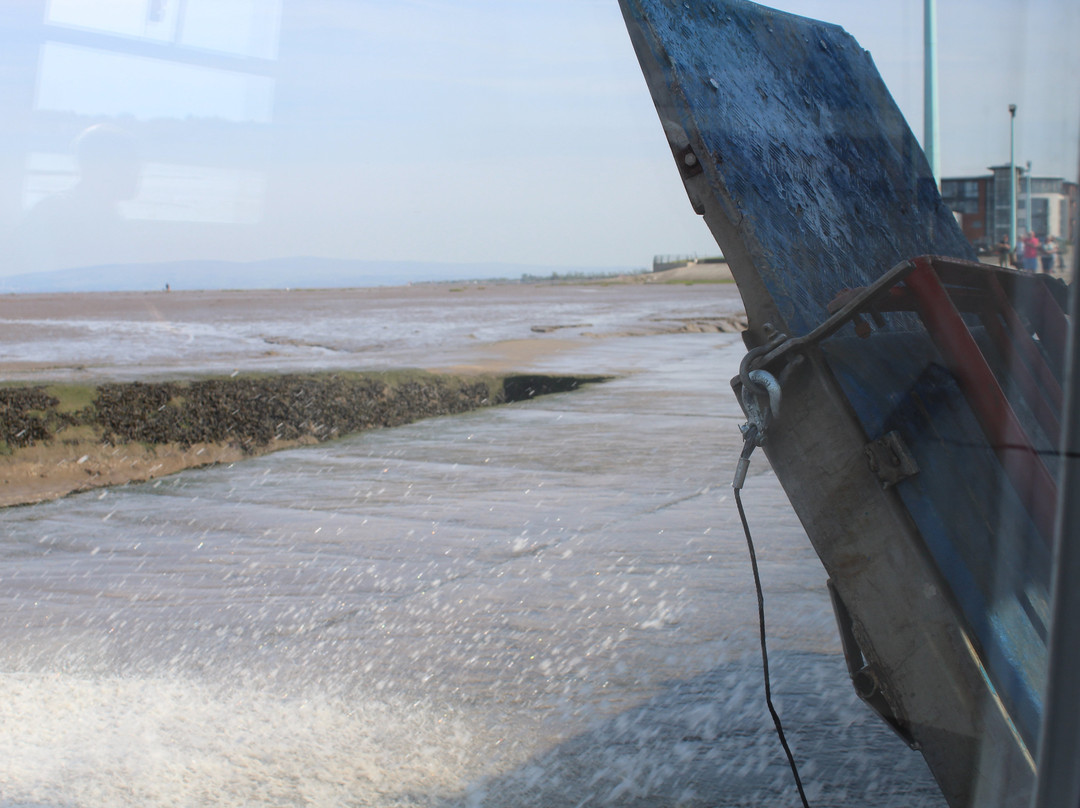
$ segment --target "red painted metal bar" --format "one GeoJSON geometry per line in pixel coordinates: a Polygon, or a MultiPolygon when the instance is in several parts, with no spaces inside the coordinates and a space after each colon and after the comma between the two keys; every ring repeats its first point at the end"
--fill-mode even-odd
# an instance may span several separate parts
{"type": "Polygon", "coordinates": [[[1050,404],[1058,414],[1062,411],[1063,400],[1063,392],[1060,384],[1033,340],[1030,331],[1022,321],[997,279],[992,276],[989,279],[989,286],[995,302],[1022,354],[1023,358],[1027,363],[1043,389],[1050,404]]]}
{"type": "MultiPolygon", "coordinates": [[[[950,299],[960,313],[977,313],[1006,361],[1009,371],[1014,377],[1027,404],[1051,443],[1055,445],[1059,437],[1062,400],[1061,386],[1011,302],[994,272],[968,262],[955,262],[942,266],[943,258],[929,257],[950,299]],[[952,283],[965,284],[955,288],[952,283]]],[[[879,311],[918,311],[918,304],[911,290],[897,285],[875,303],[879,311]]]]}
{"type": "Polygon", "coordinates": [[[916,297],[921,319],[958,382],[989,441],[1037,528],[1049,544],[1052,539],[1057,495],[1055,482],[1035,450],[985,359],[941,283],[929,257],[914,259],[916,269],[903,281],[916,297]]]}

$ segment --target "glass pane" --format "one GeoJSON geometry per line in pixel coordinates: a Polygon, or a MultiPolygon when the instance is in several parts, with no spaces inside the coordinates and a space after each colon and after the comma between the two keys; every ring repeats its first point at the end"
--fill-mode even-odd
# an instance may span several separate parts
{"type": "Polygon", "coordinates": [[[35,105],[37,109],[73,113],[84,116],[129,117],[143,120],[200,118],[239,122],[269,122],[272,114],[274,81],[267,77],[128,54],[48,42],[42,46],[35,105]]]}
{"type": "Polygon", "coordinates": [[[62,0],[49,0],[46,13],[46,21],[51,24],[169,43],[174,37],[181,0],[62,0]]]}
{"type": "Polygon", "coordinates": [[[187,46],[257,58],[276,59],[281,9],[281,0],[188,0],[185,6],[181,28],[180,43],[187,46]]]}

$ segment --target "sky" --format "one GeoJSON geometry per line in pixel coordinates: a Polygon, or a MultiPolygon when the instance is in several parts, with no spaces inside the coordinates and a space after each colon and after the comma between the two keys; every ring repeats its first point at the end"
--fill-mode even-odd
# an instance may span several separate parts
{"type": "MultiPolygon", "coordinates": [[[[475,263],[499,262],[576,267],[646,267],[657,254],[715,255],[715,241],[686,199],[615,0],[186,0],[50,0],[39,29],[11,35],[41,37],[24,61],[35,74],[31,106],[6,119],[31,121],[25,174],[6,173],[8,187],[0,222],[10,230],[40,200],[78,179],[69,143],[90,122],[116,123],[134,132],[144,164],[140,196],[120,203],[121,217],[136,226],[125,255],[132,260],[202,257],[248,260],[290,255],[475,263]],[[181,58],[161,58],[167,46],[181,58]]],[[[1072,0],[938,0],[942,175],[978,175],[1009,159],[1009,103],[1018,104],[1015,128],[1017,162],[1032,161],[1034,175],[1077,177],[1080,117],[1080,4],[1072,0]]],[[[776,0],[775,8],[840,24],[868,50],[917,137],[922,138],[922,0],[776,0]]],[[[11,8],[27,0],[0,0],[11,8]]]]}
{"type": "MultiPolygon", "coordinates": [[[[1076,181],[1080,106],[1080,4],[1070,0],[937,0],[937,14],[942,176],[982,174],[989,165],[1009,162],[1009,104],[1016,104],[1016,160],[1022,164],[1031,159],[1035,175],[1063,176],[1076,181]]],[[[917,0],[855,2],[851,0],[785,0],[771,5],[783,10],[840,24],[872,54],[877,68],[921,143],[923,136],[923,36],[924,2],[917,0]]]]}

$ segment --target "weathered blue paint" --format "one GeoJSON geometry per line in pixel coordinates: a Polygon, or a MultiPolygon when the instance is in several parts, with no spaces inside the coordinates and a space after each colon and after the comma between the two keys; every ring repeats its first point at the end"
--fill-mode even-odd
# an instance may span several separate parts
{"type": "MultiPolygon", "coordinates": [[[[930,166],[867,53],[842,28],[737,0],[620,0],[679,168],[698,211],[721,210],[722,226],[709,222],[723,252],[739,258],[733,268],[751,318],[780,315],[774,326],[790,335],[805,335],[828,317],[827,306],[841,290],[867,286],[901,261],[928,253],[975,261],[975,253],[941,199],[930,166]],[[757,284],[764,287],[768,301],[759,300],[757,284]]],[[[822,354],[868,441],[895,429],[918,461],[920,473],[895,487],[949,593],[983,665],[1029,751],[1036,744],[1046,663],[1044,613],[1050,563],[1045,537],[1040,537],[939,353],[915,315],[890,313],[871,340],[855,339],[849,327],[821,344],[822,354]],[[1009,567],[999,559],[1023,559],[1009,567]]],[[[1040,451],[1053,452],[1053,442],[1040,432],[1029,412],[1018,412],[1040,451]]],[[[962,773],[953,773],[953,800],[967,800],[962,773]]]]}
{"type": "Polygon", "coordinates": [[[925,253],[974,259],[975,253],[939,196],[931,170],[918,143],[867,54],[843,28],[735,0],[682,2],[639,0],[626,3],[628,11],[659,46],[673,103],[670,109],[690,135],[715,194],[729,206],[760,275],[781,312],[788,334],[804,334],[827,317],[826,306],[840,289],[866,286],[901,260],[925,253]]]}

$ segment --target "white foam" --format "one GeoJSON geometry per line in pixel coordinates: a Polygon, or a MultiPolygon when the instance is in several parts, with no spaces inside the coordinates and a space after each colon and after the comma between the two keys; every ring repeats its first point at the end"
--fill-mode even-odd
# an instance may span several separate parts
{"type": "Polygon", "coordinates": [[[317,692],[277,693],[248,686],[228,688],[180,678],[80,678],[65,674],[4,674],[0,676],[0,785],[0,806],[37,805],[148,806],[288,804],[293,805],[424,805],[456,791],[482,769],[485,743],[464,718],[428,704],[340,698],[317,692]]]}

